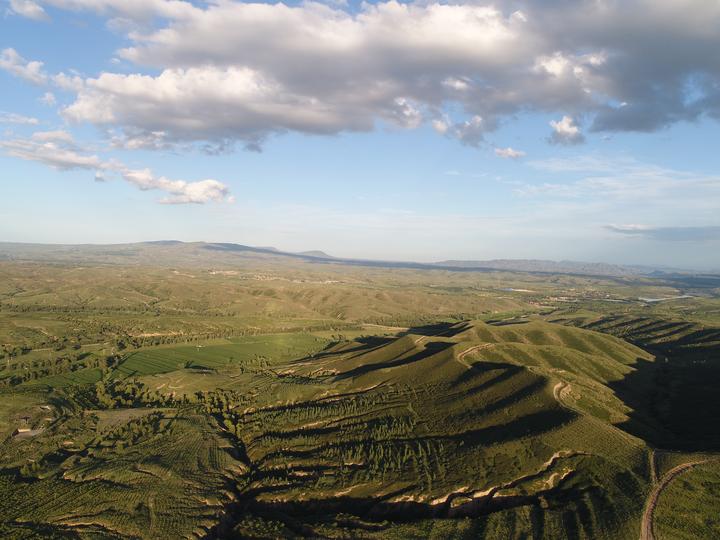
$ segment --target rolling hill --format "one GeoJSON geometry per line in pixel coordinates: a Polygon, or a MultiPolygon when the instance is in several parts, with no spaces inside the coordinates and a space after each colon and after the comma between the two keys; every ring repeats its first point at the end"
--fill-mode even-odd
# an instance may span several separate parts
{"type": "Polygon", "coordinates": [[[716,389],[720,366],[719,291],[708,277],[640,277],[383,267],[315,262],[306,255],[288,256],[264,248],[240,249],[162,242],[144,245],[40,250],[23,260],[0,261],[0,534],[9,538],[345,538],[618,539],[692,537],[709,540],[720,533],[711,511],[717,491],[716,466],[720,440],[708,420],[720,413],[716,389]]]}
{"type": "Polygon", "coordinates": [[[535,320],[526,323],[496,324],[474,321],[414,328],[396,337],[374,337],[335,343],[285,357],[272,349],[257,349],[259,356],[237,357],[230,345],[198,352],[197,366],[181,359],[193,352],[168,347],[166,357],[179,359],[138,379],[137,369],[125,366],[146,364],[131,354],[90,391],[67,391],[64,416],[55,402],[56,421],[45,432],[25,441],[10,440],[5,443],[5,467],[19,466],[32,489],[19,491],[5,472],[4,483],[13,493],[3,512],[7,527],[22,527],[30,520],[55,532],[69,530],[82,536],[104,531],[122,536],[137,534],[138,527],[149,527],[155,537],[192,534],[203,523],[217,522],[204,534],[263,538],[269,535],[384,538],[463,533],[495,539],[500,534],[587,538],[635,538],[650,479],[649,451],[644,441],[618,428],[632,411],[607,386],[633,373],[638,362],[653,362],[651,355],[614,337],[535,320]],[[41,512],[28,513],[32,498],[55,492],[72,504],[54,503],[41,512]],[[158,412],[112,421],[109,429],[105,415],[147,410],[147,405],[158,412]],[[203,459],[218,484],[193,480],[203,459]],[[192,429],[207,430],[203,445],[180,443],[178,437],[194,437],[192,429]],[[83,498],[78,493],[93,492],[101,485],[109,486],[103,497],[83,498]],[[108,506],[122,492],[125,504],[108,506]]]}

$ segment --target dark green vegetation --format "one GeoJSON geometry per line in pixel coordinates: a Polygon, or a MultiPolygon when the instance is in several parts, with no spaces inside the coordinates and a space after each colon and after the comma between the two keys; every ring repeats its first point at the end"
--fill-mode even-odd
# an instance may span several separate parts
{"type": "Polygon", "coordinates": [[[634,411],[625,428],[662,448],[690,451],[705,450],[720,451],[720,430],[707,430],[707,418],[720,418],[720,400],[716,397],[720,380],[720,328],[714,327],[709,328],[698,322],[690,320],[671,320],[655,317],[631,315],[615,315],[573,319],[566,321],[590,329],[614,335],[636,344],[651,352],[657,358],[657,362],[642,362],[631,375],[611,386],[614,390],[634,411]]]}
{"type": "Polygon", "coordinates": [[[720,469],[720,464],[717,460],[706,464],[699,465],[678,476],[659,498],[655,521],[655,527],[656,535],[660,538],[672,538],[680,540],[693,540],[699,538],[716,538],[720,537],[720,469]]]}
{"type": "Polygon", "coordinates": [[[71,261],[66,249],[0,265],[0,533],[3,537],[150,538],[210,537],[447,538],[638,538],[650,493],[659,491],[653,515],[655,538],[717,538],[719,432],[714,424],[720,410],[720,304],[716,280],[689,277],[591,276],[354,267],[270,254],[219,250],[211,260],[189,252],[187,264],[178,264],[174,243],[140,248],[79,248],[71,261]],[[676,467],[698,462],[695,466],[662,483],[676,467]]]}

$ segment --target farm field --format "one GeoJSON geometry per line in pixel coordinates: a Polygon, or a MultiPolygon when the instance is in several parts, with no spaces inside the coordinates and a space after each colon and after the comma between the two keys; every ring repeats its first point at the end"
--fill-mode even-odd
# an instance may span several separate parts
{"type": "Polygon", "coordinates": [[[657,539],[717,537],[720,438],[706,420],[720,413],[716,389],[720,374],[720,289],[693,280],[508,272],[460,272],[406,268],[363,268],[259,258],[218,258],[206,267],[190,253],[187,267],[156,256],[153,265],[91,259],[0,262],[0,534],[7,538],[437,538],[638,539],[649,521],[657,539]],[[664,483],[675,468],[695,464],[664,483]],[[683,299],[648,303],[658,297],[683,299]],[[646,510],[657,490],[652,512],[646,510]]]}
{"type": "Polygon", "coordinates": [[[135,377],[172,372],[184,368],[189,369],[213,371],[229,366],[248,368],[266,366],[284,360],[303,357],[323,348],[330,341],[304,333],[274,334],[233,338],[220,342],[183,346],[166,346],[130,353],[114,372],[117,377],[135,377]]]}

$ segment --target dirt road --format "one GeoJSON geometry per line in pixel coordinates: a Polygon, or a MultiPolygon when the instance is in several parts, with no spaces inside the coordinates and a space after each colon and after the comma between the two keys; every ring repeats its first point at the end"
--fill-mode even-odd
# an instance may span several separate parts
{"type": "Polygon", "coordinates": [[[494,345],[494,343],[484,343],[472,347],[462,352],[455,357],[459,362],[465,366],[470,369],[472,366],[465,360],[465,356],[472,353],[476,352],[480,350],[488,348],[494,345]]]}
{"type": "Polygon", "coordinates": [[[707,458],[706,460],[696,461],[685,463],[677,466],[666,473],[654,487],[650,494],[646,503],[641,525],[641,529],[640,540],[655,540],[653,525],[653,521],[654,513],[659,497],[664,489],[669,485],[671,481],[681,474],[699,465],[713,461],[707,458]]]}

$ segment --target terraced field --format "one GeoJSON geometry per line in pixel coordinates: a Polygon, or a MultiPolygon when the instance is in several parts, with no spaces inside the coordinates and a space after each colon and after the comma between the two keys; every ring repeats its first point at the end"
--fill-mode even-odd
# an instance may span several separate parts
{"type": "Polygon", "coordinates": [[[646,439],[656,446],[665,449],[688,451],[720,451],[720,431],[708,429],[707,418],[717,418],[720,414],[720,401],[717,397],[717,383],[720,379],[720,329],[690,320],[670,320],[631,315],[613,316],[598,315],[578,318],[554,317],[556,321],[616,336],[642,347],[657,357],[657,362],[643,362],[626,378],[610,385],[611,389],[634,410],[625,427],[628,431],[646,439]]]}
{"type": "MultiPolygon", "coordinates": [[[[290,363],[286,373],[325,381],[324,390],[295,403],[247,411],[233,418],[253,471],[240,495],[253,512],[303,516],[306,523],[315,515],[314,533],[330,536],[332,531],[324,522],[328,513],[345,515],[345,528],[373,537],[361,520],[400,522],[389,528],[401,535],[409,532],[408,520],[431,523],[431,518],[476,518],[501,511],[507,530],[524,530],[529,534],[559,534],[570,526],[580,538],[631,538],[648,478],[645,443],[594,417],[568,394],[568,404],[558,400],[552,389],[557,381],[581,381],[590,386],[626,372],[643,352],[620,341],[588,332],[567,329],[541,322],[499,327],[476,322],[451,326],[434,336],[412,334],[378,345],[349,344],[315,360],[290,363]],[[573,363],[565,353],[561,369],[547,361],[554,348],[579,352],[573,363]],[[548,509],[525,523],[528,506],[541,506],[548,509]],[[623,478],[622,487],[607,485],[612,478],[623,478]],[[524,347],[525,355],[512,361],[512,353],[524,347]],[[607,366],[601,374],[592,370],[592,364],[607,366]],[[568,512],[567,500],[572,500],[573,517],[568,512]],[[605,495],[599,499],[592,494],[601,491],[605,495]],[[559,504],[563,511],[551,511],[559,504]]],[[[622,409],[622,404],[607,402],[604,407],[622,409]]],[[[416,523],[411,530],[430,532],[416,523]]],[[[385,527],[374,536],[389,534],[385,527]]]]}
{"type": "MultiPolygon", "coordinates": [[[[35,453],[37,447],[28,441],[21,450],[25,456],[32,455],[42,464],[35,480],[16,481],[6,473],[0,479],[4,488],[0,511],[4,518],[6,531],[29,524],[41,524],[49,530],[70,530],[82,535],[96,533],[126,537],[179,537],[209,529],[216,521],[229,497],[229,479],[242,470],[242,465],[231,456],[230,444],[217,435],[205,418],[174,412],[171,416],[160,414],[152,428],[142,433],[128,445],[113,444],[110,433],[100,434],[94,439],[62,441],[60,450],[43,456],[35,453]]],[[[91,430],[92,418],[87,418],[87,428],[91,430]]],[[[138,425],[138,420],[130,420],[129,425],[138,425]]]]}
{"type": "Polygon", "coordinates": [[[636,539],[649,530],[655,539],[715,538],[720,436],[706,421],[720,414],[717,390],[720,331],[712,322],[719,305],[714,292],[669,304],[643,302],[639,297],[684,296],[667,283],[572,276],[486,275],[319,269],[225,271],[59,267],[57,277],[43,267],[0,268],[8,279],[0,287],[0,335],[6,339],[0,360],[0,536],[10,538],[321,538],[636,539]]]}
{"type": "Polygon", "coordinates": [[[254,338],[203,347],[177,347],[132,354],[107,375],[95,392],[72,394],[68,406],[77,413],[57,417],[44,431],[30,438],[6,440],[4,484],[12,493],[1,510],[7,530],[23,530],[30,521],[57,532],[69,529],[81,535],[177,537],[205,530],[211,534],[268,535],[273,529],[291,535],[404,537],[460,527],[470,533],[490,538],[504,530],[551,537],[569,531],[581,538],[631,538],[635,534],[648,482],[647,446],[613,425],[624,420],[627,409],[613,394],[596,390],[626,375],[638,361],[653,361],[650,355],[616,338],[538,321],[521,324],[492,325],[479,321],[420,328],[397,337],[340,342],[320,352],[321,339],[308,336],[254,338]],[[142,381],[179,372],[190,380],[207,378],[207,369],[232,370],[257,357],[260,346],[273,369],[243,372],[243,385],[230,376],[182,400],[146,391],[127,364],[146,362],[142,381]],[[113,404],[107,413],[83,408],[84,401],[113,404]],[[47,498],[47,504],[36,508],[32,501],[47,498]],[[237,392],[250,384],[254,392],[237,392]],[[579,396],[592,389],[594,397],[579,396]],[[310,355],[292,354],[313,349],[310,355]]]}

